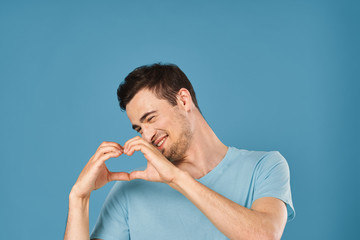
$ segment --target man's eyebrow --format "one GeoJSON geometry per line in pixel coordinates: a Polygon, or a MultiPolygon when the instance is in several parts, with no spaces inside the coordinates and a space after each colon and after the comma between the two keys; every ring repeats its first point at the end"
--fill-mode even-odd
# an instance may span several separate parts
{"type": "MultiPolygon", "coordinates": [[[[140,118],[140,122],[143,123],[147,116],[149,116],[149,115],[154,113],[158,111],[155,110],[153,111],[151,111],[146,113],[140,118]]],[[[134,124],[133,126],[132,124],[132,128],[135,130],[138,128],[140,128],[140,126],[134,124]]]]}
{"type": "Polygon", "coordinates": [[[140,118],[140,122],[143,123],[147,116],[156,112],[158,111],[155,110],[153,111],[151,111],[146,113],[140,118]]]}

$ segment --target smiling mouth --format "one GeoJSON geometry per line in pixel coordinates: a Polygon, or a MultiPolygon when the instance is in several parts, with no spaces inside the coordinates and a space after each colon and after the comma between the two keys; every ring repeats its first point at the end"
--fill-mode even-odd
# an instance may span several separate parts
{"type": "Polygon", "coordinates": [[[155,145],[159,150],[161,148],[163,144],[166,140],[168,136],[167,135],[165,136],[156,144],[155,145]]]}

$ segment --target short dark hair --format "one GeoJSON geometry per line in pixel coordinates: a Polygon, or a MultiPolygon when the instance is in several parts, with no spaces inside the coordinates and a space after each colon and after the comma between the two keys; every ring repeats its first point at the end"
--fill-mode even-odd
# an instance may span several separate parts
{"type": "Polygon", "coordinates": [[[195,106],[200,110],[196,98],[195,92],[188,78],[180,68],[174,64],[166,64],[157,63],[150,65],[145,65],[137,68],[131,72],[119,86],[117,90],[117,95],[120,107],[122,110],[126,110],[126,106],[139,91],[145,89],[153,91],[158,98],[167,100],[171,104],[174,106],[177,104],[177,100],[176,95],[181,88],[187,89],[190,93],[195,106]]]}

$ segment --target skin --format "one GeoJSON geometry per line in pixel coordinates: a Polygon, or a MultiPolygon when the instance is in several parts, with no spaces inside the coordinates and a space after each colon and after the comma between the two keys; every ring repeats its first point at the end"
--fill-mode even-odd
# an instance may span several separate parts
{"type": "Polygon", "coordinates": [[[167,184],[184,195],[225,235],[231,239],[280,239],[287,221],[287,213],[285,204],[279,199],[268,197],[255,200],[250,210],[226,198],[195,180],[204,176],[220,163],[228,149],[216,136],[193,103],[189,91],[181,88],[177,96],[177,106],[172,106],[164,99],[158,99],[150,90],[142,90],[136,94],[126,107],[127,114],[133,126],[141,135],[128,140],[123,146],[114,142],[103,142],[84,168],[72,189],[69,198],[69,211],[65,239],[89,239],[89,201],[91,192],[103,186],[110,181],[129,181],[135,179],[143,179],[149,181],[162,182],[167,184]],[[135,171],[130,173],[122,172],[113,173],[106,168],[105,161],[111,158],[116,158],[124,154],[132,156],[135,151],[141,151],[147,160],[147,168],[143,171],[135,171]],[[160,147],[161,140],[165,140],[160,147]]]}

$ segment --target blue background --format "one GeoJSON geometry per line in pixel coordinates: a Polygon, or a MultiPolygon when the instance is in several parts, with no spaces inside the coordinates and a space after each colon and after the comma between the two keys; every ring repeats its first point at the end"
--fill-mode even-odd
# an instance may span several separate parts
{"type": "MultiPolygon", "coordinates": [[[[161,61],[175,63],[185,72],[194,85],[203,114],[215,132],[225,144],[251,150],[279,150],[290,164],[293,199],[297,217],[286,226],[283,239],[352,239],[358,235],[359,203],[359,73],[359,5],[357,1],[165,1],[0,1],[0,103],[1,107],[0,128],[0,188],[0,230],[2,239],[62,239],[65,227],[69,192],[83,167],[102,141],[115,141],[121,144],[135,135],[125,114],[119,110],[116,94],[117,86],[129,72],[138,66],[161,61]]],[[[138,153],[135,158],[123,157],[107,161],[111,171],[127,171],[146,163],[138,153]]],[[[90,210],[91,230],[112,183],[92,194],[90,210]]]]}

